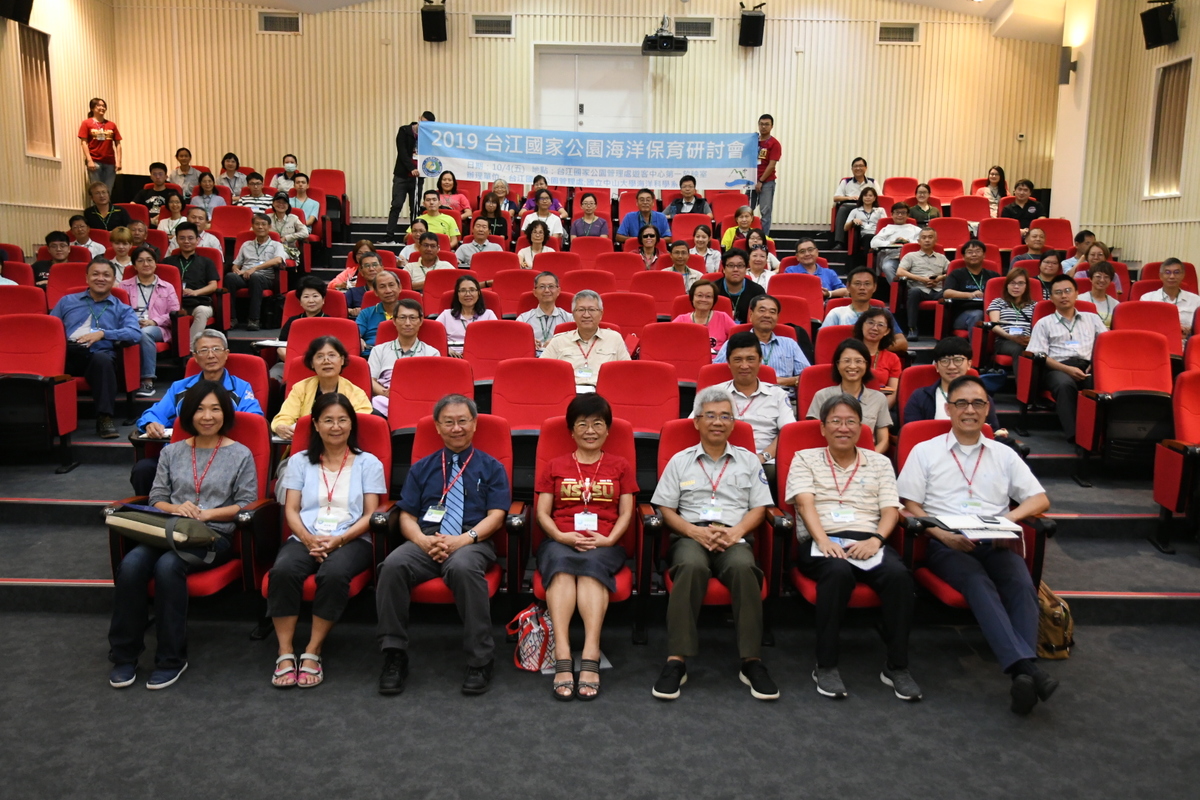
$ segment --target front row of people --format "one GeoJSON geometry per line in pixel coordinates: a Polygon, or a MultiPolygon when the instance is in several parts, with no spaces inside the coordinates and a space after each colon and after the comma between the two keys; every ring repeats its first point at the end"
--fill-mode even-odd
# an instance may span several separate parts
{"type": "MultiPolygon", "coordinates": [[[[785,494],[796,507],[800,571],[817,583],[817,651],[813,679],[820,694],[836,699],[848,694],[838,671],[838,630],[856,583],[865,582],[881,596],[887,654],[879,677],[901,700],[918,701],[923,693],[909,671],[908,641],[913,609],[913,579],[894,548],[885,546],[903,508],[918,516],[970,513],[1019,520],[1045,512],[1050,504],[1041,486],[1015,452],[981,434],[991,403],[982,381],[966,374],[949,382],[944,403],[952,431],[915,446],[897,479],[886,456],[858,446],[864,407],[853,395],[837,392],[823,402],[818,416],[827,447],[796,452],[787,477],[785,494]]],[[[669,459],[652,497],[669,533],[668,659],[651,691],[657,699],[674,700],[688,679],[686,660],[699,654],[697,620],[711,577],[729,589],[741,663],[738,677],[758,700],[781,696],[762,659],[764,573],[754,559],[754,539],[772,502],[760,457],[729,442],[736,424],[734,397],[721,385],[699,391],[693,414],[699,442],[669,459]]],[[[415,587],[437,577],[446,581],[463,621],[467,668],[462,692],[471,695],[487,692],[494,674],[494,650],[486,573],[497,557],[491,538],[503,527],[512,492],[503,466],[473,444],[478,414],[473,400],[450,394],[436,403],[433,420],[445,446],[413,464],[398,501],[401,543],[377,568],[378,644],[384,656],[378,691],[388,696],[403,692],[408,675],[410,607],[415,587]]],[[[285,519],[290,533],[269,574],[267,601],[280,646],[270,681],[278,688],[313,688],[323,681],[322,645],[348,603],[350,580],[373,565],[369,518],[387,497],[387,479],[379,459],[358,447],[358,412],[345,395],[333,389],[315,398],[307,449],[292,454],[283,478],[285,519]],[[298,656],[293,642],[305,581],[316,575],[311,638],[298,656]]],[[[604,449],[613,414],[604,398],[586,393],[570,402],[565,416],[576,450],[552,461],[536,486],[538,522],[547,535],[536,557],[556,631],[554,697],[594,700],[600,692],[599,636],[615,576],[626,564],[621,539],[630,528],[638,488],[632,464],[604,449]],[[576,610],[583,619],[586,637],[578,680],[570,660],[569,624],[576,610]]],[[[163,449],[147,502],[163,511],[201,521],[220,534],[211,566],[230,559],[236,514],[260,495],[251,451],[227,437],[235,415],[233,398],[213,365],[182,396],[176,421],[190,436],[163,449]]],[[[1015,540],[980,540],[929,527],[928,568],[965,596],[1004,671],[1012,677],[1012,710],[1023,715],[1054,692],[1058,682],[1036,666],[1037,592],[1015,540]]],[[[187,575],[204,567],[201,548],[178,553],[139,544],[119,564],[110,637],[111,685],[120,688],[134,683],[150,607],[147,585],[153,580],[158,643],[148,689],[169,687],[187,667],[187,575]]]]}

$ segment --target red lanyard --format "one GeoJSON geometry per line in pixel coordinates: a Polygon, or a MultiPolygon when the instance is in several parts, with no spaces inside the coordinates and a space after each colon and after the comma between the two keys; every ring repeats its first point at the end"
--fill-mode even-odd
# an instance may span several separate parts
{"type": "Polygon", "coordinates": [[[447,484],[447,470],[445,454],[444,448],[442,454],[442,463],[444,488],[441,502],[444,503],[446,497],[457,481],[461,478],[474,455],[474,450],[464,463],[456,475],[447,484]]]}
{"type": "Polygon", "coordinates": [[[843,504],[842,497],[853,481],[861,464],[861,459],[856,448],[856,459],[854,469],[851,473],[844,486],[839,487],[835,466],[831,455],[827,447],[826,454],[826,459],[831,471],[831,476],[834,483],[834,487],[837,492],[839,505],[843,504]]]}
{"type": "Polygon", "coordinates": [[[725,461],[724,465],[714,481],[709,475],[705,469],[702,462],[702,457],[698,457],[698,465],[709,482],[711,486],[712,494],[712,499],[715,503],[716,497],[716,493],[720,483],[733,457],[727,457],[725,461]]]}
{"type": "MultiPolygon", "coordinates": [[[[980,450],[977,461],[969,479],[955,452],[951,448],[950,452],[955,463],[967,484],[969,496],[973,497],[973,482],[981,463],[985,448],[980,443],[980,450]]],[[[950,434],[946,434],[948,439],[950,434]]]]}
{"type": "Polygon", "coordinates": [[[757,399],[757,394],[751,396],[746,405],[740,409],[735,406],[736,415],[738,419],[743,419],[746,413],[757,399]]]}
{"type": "Polygon", "coordinates": [[[337,474],[331,487],[325,474],[324,463],[324,455],[321,456],[322,464],[322,478],[327,494],[327,507],[331,509],[333,495],[345,466],[350,452],[348,446],[345,451],[337,474]]]}
{"type": "Polygon", "coordinates": [[[582,466],[578,461],[576,454],[571,454],[577,468],[581,490],[581,499],[585,506],[588,506],[592,497],[592,488],[596,483],[603,459],[603,451],[599,460],[597,461],[594,473],[591,478],[585,479],[582,470],[582,466]]]}
{"type": "Polygon", "coordinates": [[[196,498],[196,504],[199,505],[200,501],[202,485],[219,449],[220,443],[218,440],[217,446],[213,450],[204,469],[203,473],[198,473],[194,441],[193,443],[191,456],[192,460],[193,475],[196,498]]]}
{"type": "Polygon", "coordinates": [[[586,353],[584,352],[581,341],[577,339],[576,344],[584,360],[586,366],[590,367],[590,363],[588,361],[591,353],[599,340],[599,330],[593,337],[592,343],[589,347],[586,353]]]}

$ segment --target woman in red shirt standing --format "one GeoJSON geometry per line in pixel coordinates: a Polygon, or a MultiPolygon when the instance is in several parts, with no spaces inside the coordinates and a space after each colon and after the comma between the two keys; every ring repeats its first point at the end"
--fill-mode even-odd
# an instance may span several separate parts
{"type": "Polygon", "coordinates": [[[122,170],[121,157],[121,136],[115,124],[105,118],[107,107],[106,101],[101,98],[92,98],[89,103],[90,116],[82,122],[78,134],[89,174],[88,179],[89,184],[95,181],[104,182],[111,193],[114,185],[116,173],[122,170]]]}
{"type": "Polygon", "coordinates": [[[593,700],[599,693],[600,632],[611,592],[616,589],[615,576],[625,564],[626,552],[619,539],[627,533],[633,517],[637,488],[635,469],[626,459],[603,452],[612,422],[612,410],[606,399],[594,394],[581,394],[569,403],[565,421],[577,446],[575,452],[550,460],[536,483],[538,523],[546,536],[537,553],[538,569],[545,587],[550,617],[555,631],[555,679],[552,690],[557,700],[593,700]],[[577,608],[583,621],[585,633],[578,687],[573,683],[569,625],[577,608]]]}

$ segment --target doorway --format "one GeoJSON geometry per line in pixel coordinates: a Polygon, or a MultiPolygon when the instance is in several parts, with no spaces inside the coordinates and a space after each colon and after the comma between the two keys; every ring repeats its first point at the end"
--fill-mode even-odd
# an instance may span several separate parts
{"type": "Polygon", "coordinates": [[[646,59],[636,52],[622,53],[605,52],[583,53],[539,49],[536,60],[535,87],[536,106],[533,117],[536,127],[545,130],[627,133],[639,133],[646,131],[647,115],[645,99],[646,59]]]}

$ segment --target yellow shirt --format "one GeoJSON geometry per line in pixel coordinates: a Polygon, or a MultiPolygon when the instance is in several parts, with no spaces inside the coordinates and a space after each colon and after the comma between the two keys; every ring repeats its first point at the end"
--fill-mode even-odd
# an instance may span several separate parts
{"type": "MultiPolygon", "coordinates": [[[[278,424],[294,425],[301,416],[310,413],[317,395],[318,379],[315,375],[295,384],[278,413],[271,423],[272,431],[278,424]]],[[[348,397],[356,412],[370,414],[373,406],[364,391],[344,377],[339,377],[338,392],[348,397]]]]}

